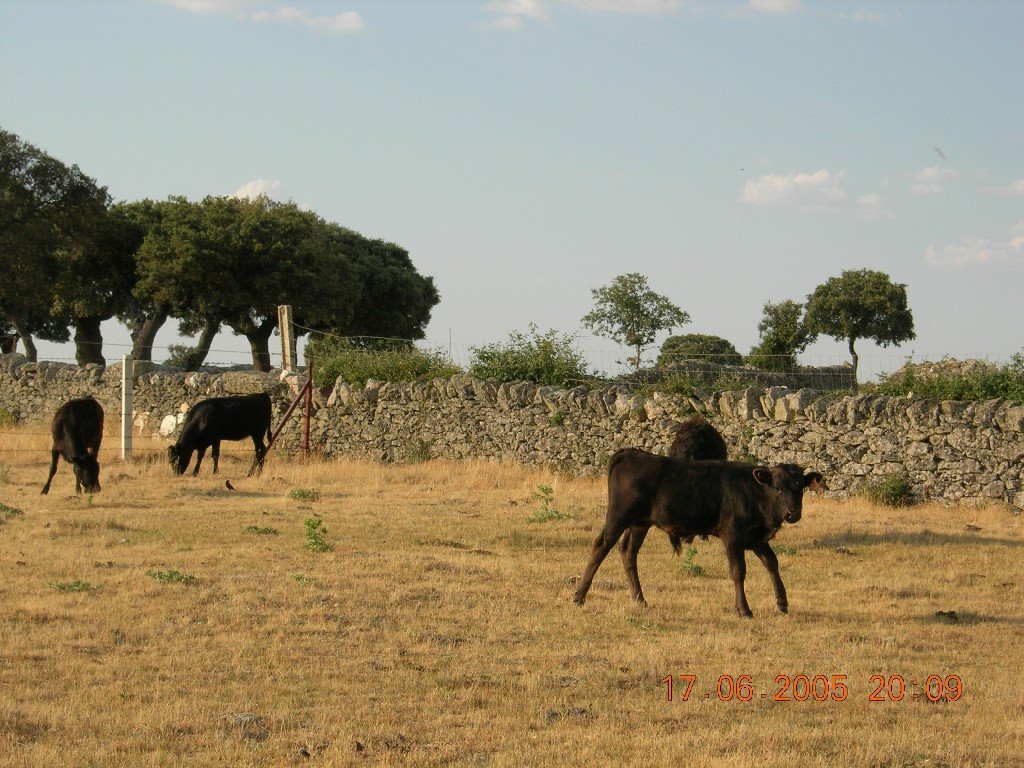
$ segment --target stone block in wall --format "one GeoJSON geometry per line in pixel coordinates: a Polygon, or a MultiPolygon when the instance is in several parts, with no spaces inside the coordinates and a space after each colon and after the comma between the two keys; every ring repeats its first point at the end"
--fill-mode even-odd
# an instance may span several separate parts
{"type": "Polygon", "coordinates": [[[768,387],[760,397],[762,409],[766,416],[772,417],[775,413],[775,403],[784,396],[789,393],[789,389],[785,387],[768,387]]]}
{"type": "Polygon", "coordinates": [[[1004,403],[995,414],[993,418],[993,423],[1005,432],[1009,432],[1024,433],[1024,406],[1008,403],[1004,403]]]}

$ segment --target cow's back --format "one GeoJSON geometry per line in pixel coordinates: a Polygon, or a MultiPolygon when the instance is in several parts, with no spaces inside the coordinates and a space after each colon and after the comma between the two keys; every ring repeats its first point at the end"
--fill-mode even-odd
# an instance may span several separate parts
{"type": "Polygon", "coordinates": [[[104,412],[102,407],[92,396],[68,401],[55,412],[51,427],[54,450],[59,451],[69,462],[72,457],[98,453],[102,439],[104,420],[104,412]]]}
{"type": "Polygon", "coordinates": [[[271,415],[271,401],[268,393],[259,393],[252,395],[229,396],[205,400],[197,404],[190,410],[183,428],[182,436],[196,437],[200,435],[219,440],[238,440],[248,437],[265,434],[269,428],[271,415]]]}

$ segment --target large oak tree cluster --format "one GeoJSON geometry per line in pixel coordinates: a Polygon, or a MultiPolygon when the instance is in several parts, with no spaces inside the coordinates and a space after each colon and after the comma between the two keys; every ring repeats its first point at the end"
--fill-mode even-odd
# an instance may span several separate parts
{"type": "Polygon", "coordinates": [[[431,278],[418,274],[406,250],[388,241],[369,239],[289,202],[210,196],[195,202],[182,197],[113,203],[107,191],[75,166],[69,166],[0,128],[0,352],[10,352],[19,338],[30,361],[37,359],[33,338],[67,342],[73,329],[78,364],[103,363],[101,322],[116,317],[130,329],[135,360],[151,360],[155,335],[170,318],[177,319],[181,333],[199,338],[183,357],[188,367],[197,368],[205,359],[215,335],[225,327],[247,338],[257,370],[270,369],[269,339],[277,325],[277,305],[290,303],[297,326],[342,335],[421,339],[439,296],[431,278]]]}

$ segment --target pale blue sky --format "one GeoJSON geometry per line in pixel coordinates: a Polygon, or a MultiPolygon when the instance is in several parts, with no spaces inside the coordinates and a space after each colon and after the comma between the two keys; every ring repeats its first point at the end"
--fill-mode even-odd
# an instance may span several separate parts
{"type": "MultiPolygon", "coordinates": [[[[744,353],[755,343],[764,302],[805,298],[817,285],[847,269],[876,268],[907,285],[919,338],[895,350],[860,343],[866,373],[890,369],[906,357],[976,356],[1004,361],[1024,347],[1024,2],[876,2],[620,0],[337,0],[168,0],[103,2],[3,0],[0,4],[0,125],[97,179],[119,200],[259,191],[296,202],[368,236],[387,238],[407,248],[420,271],[434,277],[442,297],[428,328],[427,345],[449,347],[462,359],[467,348],[501,340],[530,324],[574,334],[593,302],[590,290],[634,270],[692,315],[680,331],[725,336],[744,353]]],[[[585,334],[578,343],[598,367],[611,370],[618,349],[585,334]]],[[[809,364],[846,360],[845,344],[823,338],[802,359],[809,364]]],[[[223,351],[246,350],[245,340],[223,333],[213,345],[223,351]]],[[[163,330],[157,344],[176,342],[173,325],[163,330]]],[[[125,341],[123,329],[108,328],[107,340],[125,341]]]]}

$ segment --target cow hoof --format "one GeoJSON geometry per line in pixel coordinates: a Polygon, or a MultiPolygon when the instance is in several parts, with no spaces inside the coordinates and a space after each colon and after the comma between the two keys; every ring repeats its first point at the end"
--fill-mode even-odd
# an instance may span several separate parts
{"type": "Polygon", "coordinates": [[[779,604],[778,608],[781,613],[786,614],[788,613],[788,605],[779,604]]]}
{"type": "Polygon", "coordinates": [[[753,616],[752,611],[748,610],[744,611],[738,611],[739,616],[742,618],[751,619],[753,616]]]}
{"type": "Polygon", "coordinates": [[[577,606],[583,606],[585,602],[585,598],[581,597],[574,597],[573,599],[573,603],[577,606]]]}

